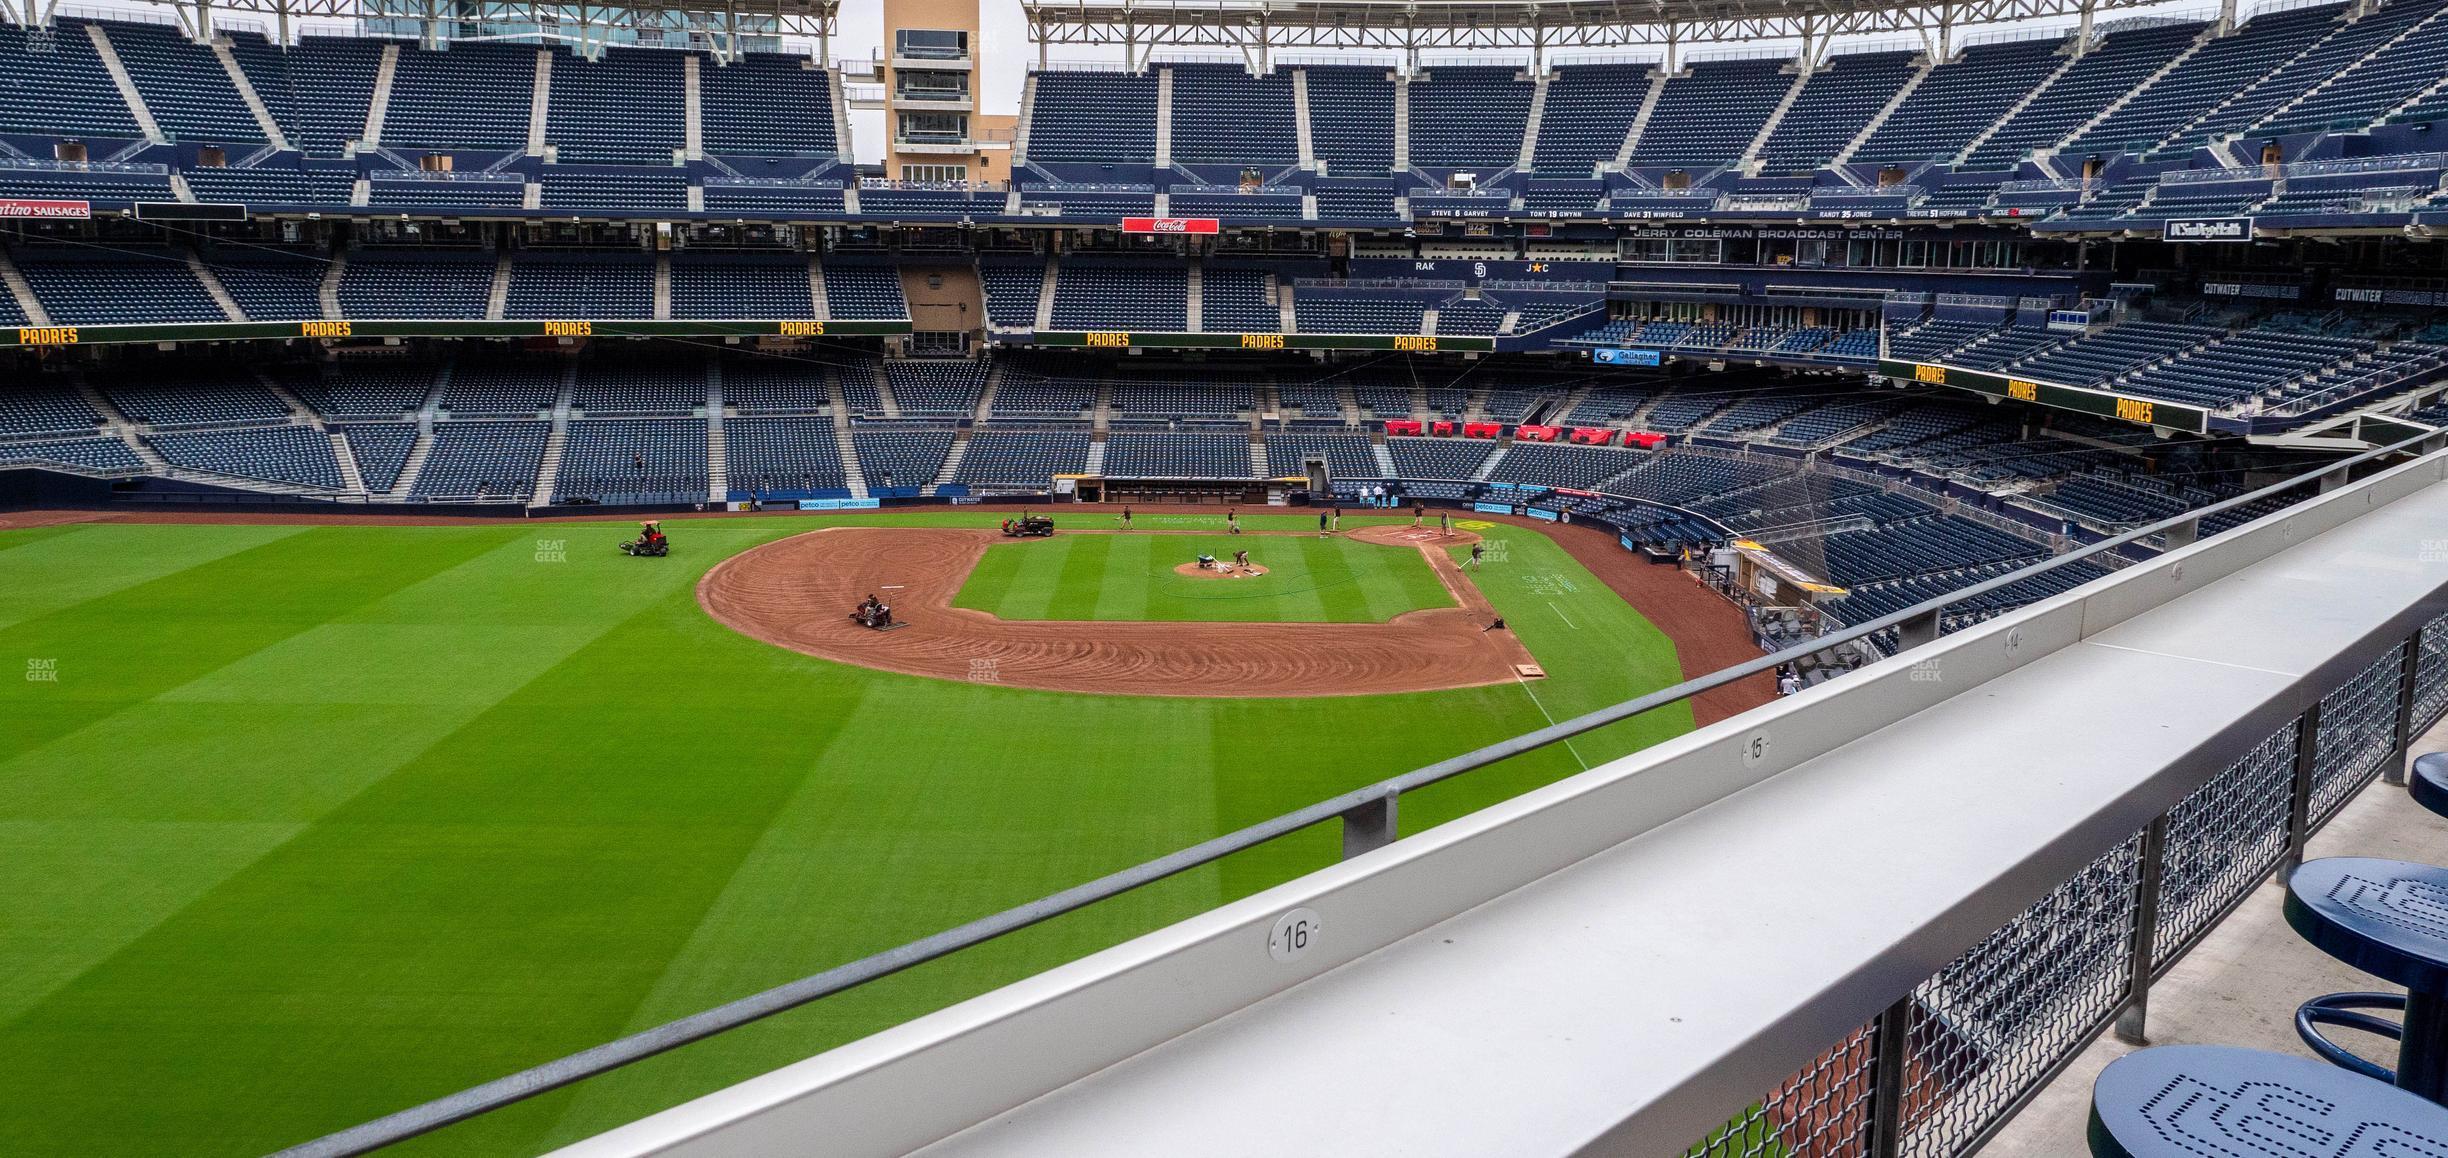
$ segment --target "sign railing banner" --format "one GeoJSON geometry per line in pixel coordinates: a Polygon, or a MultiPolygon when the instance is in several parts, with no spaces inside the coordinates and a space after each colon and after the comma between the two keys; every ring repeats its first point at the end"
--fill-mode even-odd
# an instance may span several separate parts
{"type": "Polygon", "coordinates": [[[1182,235],[1214,235],[1220,233],[1220,220],[1215,218],[1127,217],[1122,220],[1124,233],[1182,235]]]}
{"type": "Polygon", "coordinates": [[[90,203],[83,200],[50,200],[7,198],[0,200],[0,219],[87,219],[91,217],[90,203]]]}
{"type": "Polygon", "coordinates": [[[2221,243],[2238,243],[2252,241],[2254,234],[2254,217],[2228,217],[2224,218],[2178,218],[2166,220],[2163,224],[2163,240],[2168,242],[2221,243]]]}

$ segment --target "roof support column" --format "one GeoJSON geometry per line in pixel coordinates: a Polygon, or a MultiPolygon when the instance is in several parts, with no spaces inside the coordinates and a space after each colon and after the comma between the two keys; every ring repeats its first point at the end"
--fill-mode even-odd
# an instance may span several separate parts
{"type": "Polygon", "coordinates": [[[2082,0],[2080,7],[2080,18],[2077,41],[2073,55],[2078,58],[2087,54],[2091,47],[2094,31],[2096,12],[2096,0],[2082,0]]]}

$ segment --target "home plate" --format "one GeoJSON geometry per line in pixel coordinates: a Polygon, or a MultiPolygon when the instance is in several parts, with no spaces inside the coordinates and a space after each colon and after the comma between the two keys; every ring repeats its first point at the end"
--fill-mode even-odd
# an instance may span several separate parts
{"type": "Polygon", "coordinates": [[[1544,678],[1545,674],[1542,667],[1537,664],[1516,664],[1512,666],[1518,678],[1544,678]]]}

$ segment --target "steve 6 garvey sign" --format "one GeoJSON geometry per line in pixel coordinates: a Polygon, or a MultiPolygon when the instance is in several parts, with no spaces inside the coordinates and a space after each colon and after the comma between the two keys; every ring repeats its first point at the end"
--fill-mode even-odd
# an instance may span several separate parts
{"type": "Polygon", "coordinates": [[[1219,220],[1212,218],[1177,218],[1127,217],[1122,220],[1124,233],[1157,234],[1186,234],[1213,235],[1219,233],[1219,220]]]}

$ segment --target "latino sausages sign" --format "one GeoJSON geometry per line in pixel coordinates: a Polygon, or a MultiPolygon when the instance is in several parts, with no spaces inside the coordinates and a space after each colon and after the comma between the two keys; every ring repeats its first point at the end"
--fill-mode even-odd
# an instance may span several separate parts
{"type": "Polygon", "coordinates": [[[65,219],[86,219],[92,217],[88,201],[76,200],[48,200],[0,199],[0,219],[21,219],[42,218],[65,219]]]}
{"type": "Polygon", "coordinates": [[[1183,218],[1127,217],[1122,220],[1124,233],[1143,234],[1213,235],[1220,233],[1219,220],[1214,218],[1183,218]]]}

